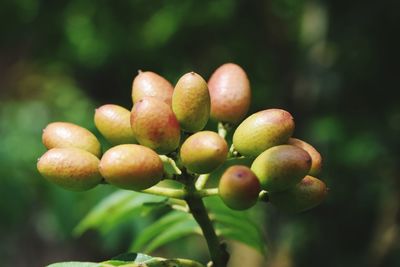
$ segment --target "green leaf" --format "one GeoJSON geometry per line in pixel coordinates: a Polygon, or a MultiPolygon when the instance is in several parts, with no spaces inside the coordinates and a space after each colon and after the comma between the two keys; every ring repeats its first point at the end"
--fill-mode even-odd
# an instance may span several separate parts
{"type": "Polygon", "coordinates": [[[143,262],[151,259],[154,258],[150,256],[145,254],[140,253],[128,252],[129,253],[124,253],[114,257],[110,260],[126,261],[143,262]]]}
{"type": "Polygon", "coordinates": [[[77,226],[74,230],[74,235],[80,235],[87,230],[91,228],[97,229],[105,233],[107,232],[129,217],[137,216],[162,205],[166,205],[166,198],[164,197],[156,196],[148,194],[139,193],[131,191],[120,190],[103,199],[97,206],[95,206],[88,214],[77,226]]]}
{"type": "Polygon", "coordinates": [[[146,245],[150,243],[151,240],[162,233],[168,228],[177,223],[190,219],[192,215],[182,212],[176,211],[172,211],[158,220],[151,225],[144,229],[134,241],[130,249],[131,251],[135,251],[142,250],[146,245]]]}
{"type": "Polygon", "coordinates": [[[56,263],[48,265],[46,266],[49,267],[99,267],[99,265],[98,263],[84,262],[62,262],[60,263],[56,263]]]}
{"type": "Polygon", "coordinates": [[[191,216],[191,215],[183,212],[177,211],[173,211],[154,223],[147,228],[141,233],[139,235],[132,245],[132,250],[136,250],[141,249],[148,253],[160,247],[161,246],[185,236],[196,233],[200,233],[200,228],[191,216]]]}
{"type": "Polygon", "coordinates": [[[236,211],[229,208],[225,205],[219,197],[209,197],[204,200],[210,216],[217,231],[217,234],[227,239],[235,240],[254,248],[264,255],[265,253],[265,249],[263,235],[260,226],[253,221],[257,220],[251,210],[241,211],[236,211]]]}

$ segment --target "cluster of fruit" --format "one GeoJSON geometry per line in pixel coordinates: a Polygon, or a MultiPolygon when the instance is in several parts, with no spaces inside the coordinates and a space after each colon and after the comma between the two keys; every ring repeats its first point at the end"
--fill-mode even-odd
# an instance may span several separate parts
{"type": "Polygon", "coordinates": [[[199,75],[194,72],[187,73],[180,78],[174,88],[166,79],[152,72],[140,72],[134,79],[132,87],[133,107],[131,111],[117,105],[107,104],[95,110],[94,121],[99,132],[114,146],[101,155],[101,146],[96,136],[86,129],[74,124],[62,122],[51,123],[44,129],[42,138],[45,146],[49,149],[38,161],[38,170],[47,179],[67,189],[79,191],[92,188],[103,181],[121,188],[138,191],[154,186],[165,177],[165,170],[160,155],[175,155],[176,163],[178,167],[196,178],[202,175],[207,175],[223,165],[228,158],[237,157],[246,157],[254,160],[250,168],[243,165],[230,166],[221,176],[218,191],[221,198],[231,209],[247,209],[254,205],[263,193],[268,192],[268,198],[271,203],[284,210],[297,212],[311,208],[320,203],[326,195],[326,186],[322,181],[313,177],[321,170],[321,156],[312,146],[298,139],[292,138],[294,124],[292,116],[286,111],[279,109],[269,109],[258,112],[244,119],[249,108],[251,96],[250,85],[245,71],[236,64],[229,63],[221,66],[213,74],[208,83],[199,75]],[[203,130],[210,117],[223,125],[238,126],[234,133],[230,150],[224,134],[203,130]]]}

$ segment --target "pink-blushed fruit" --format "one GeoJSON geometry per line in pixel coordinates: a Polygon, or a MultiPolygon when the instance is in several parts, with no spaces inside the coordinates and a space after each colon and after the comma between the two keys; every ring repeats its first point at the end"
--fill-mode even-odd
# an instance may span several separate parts
{"type": "Polygon", "coordinates": [[[106,181],[111,184],[124,189],[135,190],[142,190],[150,187],[161,181],[163,174],[163,165],[159,155],[149,148],[140,145],[132,144],[126,144],[113,147],[105,152],[100,162],[99,168],[100,172],[106,181]]]}
{"type": "Polygon", "coordinates": [[[305,150],[311,156],[312,162],[310,170],[308,174],[312,176],[316,176],[317,175],[321,172],[322,166],[322,159],[321,155],[313,146],[306,142],[302,140],[295,138],[289,138],[288,143],[288,144],[296,146],[305,150]]]}
{"type": "Polygon", "coordinates": [[[269,201],[275,206],[279,209],[287,212],[294,213],[305,211],[314,207],[320,204],[324,200],[326,196],[328,191],[325,183],[317,178],[310,176],[305,176],[301,181],[301,182],[286,191],[281,192],[269,193],[269,201]]]}
{"type": "Polygon", "coordinates": [[[251,169],[256,175],[260,181],[262,189],[266,190],[269,192],[278,192],[283,191],[293,186],[299,182],[307,175],[311,165],[311,158],[308,153],[304,150],[295,146],[289,145],[280,145],[268,149],[259,155],[254,161],[251,167],[251,169]]]}
{"type": "Polygon", "coordinates": [[[260,190],[260,185],[259,181],[256,176],[248,167],[240,165],[235,165],[230,167],[225,171],[220,180],[219,185],[219,194],[221,198],[226,205],[232,209],[238,210],[242,210],[250,208],[256,204],[260,190]]]}
{"type": "Polygon", "coordinates": [[[241,154],[245,156],[257,156],[268,148],[286,143],[291,136],[294,130],[294,123],[293,118],[289,112],[281,109],[268,109],[266,110],[260,111],[251,115],[242,122],[237,128],[233,136],[233,143],[236,150],[241,154]]]}
{"type": "Polygon", "coordinates": [[[78,125],[66,122],[54,122],[47,125],[47,126],[43,131],[42,137],[42,141],[46,148],[50,149],[54,148],[73,147],[82,149],[87,151],[98,157],[102,156],[101,155],[101,147],[100,143],[94,134],[93,134],[88,130],[78,125]]]}
{"type": "Polygon", "coordinates": [[[210,96],[206,81],[198,74],[193,71],[182,76],[178,81],[174,89],[172,100],[172,108],[177,118],[182,129],[188,132],[196,132],[201,130],[204,128],[208,121],[210,113],[210,96]]]}
{"type": "Polygon", "coordinates": [[[131,113],[130,111],[120,106],[112,104],[106,104],[96,109],[94,119],[95,124],[97,128],[104,137],[113,145],[133,143],[137,143],[136,139],[133,134],[130,123],[130,119],[131,113]]]}
{"type": "Polygon", "coordinates": [[[132,100],[134,104],[138,102],[145,97],[154,97],[159,99],[167,104],[171,106],[172,97],[173,91],[173,87],[171,83],[167,80],[161,76],[153,72],[149,71],[139,71],[138,75],[134,78],[132,86],[132,100]]]}
{"type": "Polygon", "coordinates": [[[224,163],[226,159],[228,152],[228,147],[226,141],[216,133],[211,131],[202,131],[194,134],[189,137],[185,141],[182,145],[180,151],[180,156],[183,164],[186,168],[192,172],[200,174],[207,173],[212,171],[224,163]]]}
{"type": "Polygon", "coordinates": [[[152,149],[153,149],[159,153],[164,154],[174,151],[179,146],[180,138],[180,127],[176,117],[169,105],[158,99],[153,97],[144,98],[134,105],[131,114],[131,127],[134,135],[139,143],[152,149]]]}
{"type": "Polygon", "coordinates": [[[237,124],[244,118],[248,111],[251,100],[251,94],[250,83],[246,73],[239,65],[232,63],[226,63],[215,70],[208,82],[211,100],[211,118],[217,121],[226,122],[237,124]]]}
{"type": "Polygon", "coordinates": [[[91,189],[101,182],[102,178],[98,170],[99,163],[99,159],[91,153],[78,148],[68,147],[70,148],[53,148],[46,152],[39,160],[37,164],[37,168],[41,175],[49,181],[54,183],[66,189],[74,191],[82,191],[91,189]]]}

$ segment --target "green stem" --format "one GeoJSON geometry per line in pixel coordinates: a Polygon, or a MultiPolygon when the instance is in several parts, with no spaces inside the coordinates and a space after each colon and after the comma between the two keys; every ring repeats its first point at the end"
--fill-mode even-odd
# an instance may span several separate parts
{"type": "Polygon", "coordinates": [[[180,189],[175,189],[158,186],[154,186],[147,189],[141,191],[141,192],[151,194],[168,197],[171,198],[180,199],[184,199],[186,194],[186,193],[184,190],[180,189]]]}
{"type": "Polygon", "coordinates": [[[213,267],[226,267],[229,259],[229,255],[225,249],[224,244],[221,244],[212,224],[205,207],[203,202],[200,197],[193,194],[188,194],[186,201],[192,214],[192,215],[200,227],[204,236],[206,240],[212,262],[213,262],[213,267]]]}
{"type": "Polygon", "coordinates": [[[199,190],[203,189],[205,186],[210,176],[209,172],[208,174],[203,174],[199,176],[195,184],[196,189],[199,190]]]}
{"type": "Polygon", "coordinates": [[[219,122],[218,125],[218,133],[221,137],[225,139],[228,131],[227,130],[227,129],[223,123],[221,122],[219,122]]]}
{"type": "Polygon", "coordinates": [[[201,198],[211,196],[218,195],[219,191],[218,188],[209,188],[211,189],[205,189],[199,190],[195,193],[201,198]]]}

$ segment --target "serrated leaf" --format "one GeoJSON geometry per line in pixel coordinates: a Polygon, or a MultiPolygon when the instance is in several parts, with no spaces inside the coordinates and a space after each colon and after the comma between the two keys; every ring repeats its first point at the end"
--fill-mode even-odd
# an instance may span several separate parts
{"type": "Polygon", "coordinates": [[[128,217],[139,215],[149,210],[154,209],[158,205],[144,205],[149,203],[162,205],[166,203],[166,198],[163,197],[129,191],[120,190],[112,194],[104,199],[87,214],[85,218],[80,222],[74,230],[74,235],[80,235],[87,230],[91,228],[98,229],[104,233],[110,230],[128,217]]]}
{"type": "Polygon", "coordinates": [[[191,215],[183,212],[175,211],[171,211],[166,215],[161,218],[143,230],[136,238],[131,246],[130,250],[135,251],[142,250],[145,246],[147,244],[154,238],[162,233],[169,227],[177,223],[191,218],[191,215]]]}
{"type": "Polygon", "coordinates": [[[47,267],[99,267],[99,265],[98,263],[84,262],[62,262],[60,263],[56,263],[45,266],[47,267]]]}

